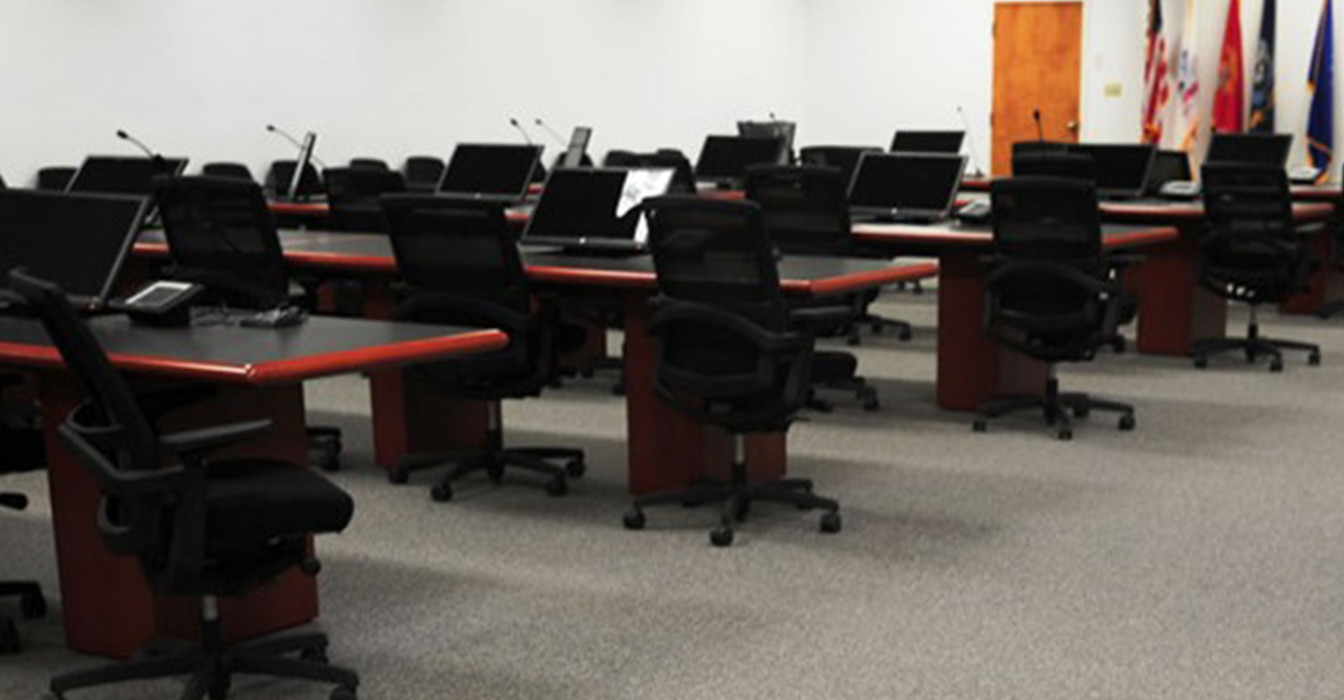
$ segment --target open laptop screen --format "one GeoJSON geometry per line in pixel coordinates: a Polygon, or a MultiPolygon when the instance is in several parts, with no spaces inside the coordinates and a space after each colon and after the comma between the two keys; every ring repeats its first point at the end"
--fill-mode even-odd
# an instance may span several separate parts
{"type": "Polygon", "coordinates": [[[706,138],[695,167],[696,179],[740,184],[747,166],[760,164],[782,164],[785,154],[782,139],[778,137],[750,137],[710,135],[706,138]]]}
{"type": "Polygon", "coordinates": [[[1100,195],[1121,196],[1139,196],[1144,193],[1156,154],[1156,147],[1152,145],[1116,144],[1079,144],[1070,146],[1069,152],[1082,154],[1091,157],[1095,165],[1097,191],[1100,195]]]}
{"type": "Polygon", "coordinates": [[[147,207],[148,199],[136,196],[13,190],[0,191],[0,272],[7,278],[8,270],[22,266],[36,276],[56,283],[81,305],[102,305],[113,292],[115,280],[136,238],[147,207]]]}
{"type": "Polygon", "coordinates": [[[1234,162],[1272,165],[1282,167],[1286,165],[1293,137],[1288,134],[1213,134],[1205,162],[1234,162]]]}
{"type": "Polygon", "coordinates": [[[914,213],[945,214],[951,207],[960,184],[966,158],[956,155],[925,153],[865,153],[861,157],[850,187],[850,205],[856,212],[881,214],[904,210],[914,213]]]}
{"type": "Polygon", "coordinates": [[[889,151],[896,152],[912,152],[956,154],[960,152],[965,133],[961,131],[916,131],[898,130],[895,134],[889,151]]]}
{"type": "Polygon", "coordinates": [[[155,159],[147,157],[115,156],[88,156],[67,186],[67,192],[81,192],[151,196],[153,192],[153,178],[160,175],[178,176],[184,172],[188,158],[170,157],[155,159]]]}
{"type": "Polygon", "coordinates": [[[559,168],[551,172],[541,196],[530,217],[522,242],[582,247],[638,249],[642,247],[647,237],[640,205],[644,199],[665,194],[672,180],[673,169],[574,168],[559,168]]]}
{"type": "Polygon", "coordinates": [[[541,145],[515,144],[458,144],[455,149],[438,186],[439,193],[456,195],[521,200],[525,195],[541,156],[542,149],[541,145]]]}

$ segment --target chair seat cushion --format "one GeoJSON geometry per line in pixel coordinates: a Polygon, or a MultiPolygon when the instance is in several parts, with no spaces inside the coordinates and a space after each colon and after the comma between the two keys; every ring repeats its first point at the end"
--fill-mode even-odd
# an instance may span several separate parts
{"type": "Polygon", "coordinates": [[[318,473],[299,466],[267,460],[227,460],[210,464],[208,468],[206,537],[208,541],[207,549],[213,552],[265,543],[274,539],[342,531],[353,516],[354,503],[349,495],[318,473]]]}

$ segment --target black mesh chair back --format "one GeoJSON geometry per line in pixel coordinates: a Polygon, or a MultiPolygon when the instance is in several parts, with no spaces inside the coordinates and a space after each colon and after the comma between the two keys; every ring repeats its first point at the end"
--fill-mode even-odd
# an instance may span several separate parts
{"type": "Polygon", "coordinates": [[[838,168],[814,165],[792,166],[760,165],[749,167],[745,172],[745,197],[760,206],[767,234],[779,251],[789,254],[845,255],[852,250],[849,209],[843,175],[838,168]]]}
{"type": "Polygon", "coordinates": [[[1014,159],[1020,155],[1040,153],[1045,152],[1062,153],[1068,151],[1071,144],[1064,142],[1058,142],[1038,140],[1032,140],[1028,141],[1020,141],[1012,144],[1011,155],[1014,159]]]}
{"type": "Polygon", "coordinates": [[[218,177],[226,177],[244,180],[252,182],[253,178],[251,171],[245,164],[234,162],[212,162],[205,164],[202,168],[202,175],[218,177]]]}
{"type": "Polygon", "coordinates": [[[694,194],[696,190],[693,169],[690,162],[682,152],[674,149],[661,149],[651,153],[640,153],[624,150],[616,150],[608,151],[603,160],[603,167],[655,168],[671,168],[674,172],[673,179],[667,191],[671,194],[694,194]]]}
{"type": "Polygon", "coordinates": [[[1081,262],[1098,260],[1102,254],[1099,211],[1096,188],[1093,183],[1078,179],[1028,176],[996,179],[991,184],[991,196],[993,211],[993,233],[996,250],[1003,255],[1081,262]]]}
{"type": "Polygon", "coordinates": [[[446,165],[443,159],[431,156],[411,156],[406,159],[403,170],[407,190],[431,192],[435,191],[443,175],[446,165]]]}
{"type": "Polygon", "coordinates": [[[1281,300],[1302,287],[1310,265],[1310,251],[1295,234],[1289,181],[1283,168],[1270,165],[1213,162],[1203,165],[1201,179],[1208,233],[1201,242],[1199,277],[1203,285],[1223,295],[1252,303],[1281,300]]]}
{"type": "MultiPolygon", "coordinates": [[[[266,177],[265,188],[275,196],[282,197],[291,196],[289,189],[293,179],[294,171],[298,163],[293,159],[273,161],[266,177]]],[[[310,162],[305,167],[299,183],[297,194],[301,196],[309,196],[321,194],[324,188],[321,177],[316,167],[310,162]]]]}
{"type": "Polygon", "coordinates": [[[820,145],[803,147],[799,152],[800,162],[804,165],[815,165],[828,166],[840,169],[846,189],[853,179],[853,175],[863,154],[870,152],[883,153],[884,149],[880,147],[870,146],[844,146],[820,145]]]}
{"type": "Polygon", "coordinates": [[[244,308],[271,308],[282,305],[288,301],[289,280],[273,217],[260,187],[256,183],[230,178],[198,176],[156,179],[155,193],[174,267],[174,273],[178,278],[199,283],[225,303],[244,308]]]}
{"type": "Polygon", "coordinates": [[[1033,176],[1077,179],[1095,183],[1097,179],[1095,160],[1087,154],[1045,150],[1014,154],[1012,161],[1013,176],[1033,176]]]}
{"type": "Polygon", "coordinates": [[[387,225],[379,199],[382,195],[405,192],[405,183],[401,174],[390,170],[353,166],[346,168],[328,168],[323,173],[328,202],[332,216],[334,229],[344,231],[386,232],[387,225]]]}
{"type": "Polygon", "coordinates": [[[661,294],[668,299],[714,305],[731,310],[770,330],[783,330],[787,323],[787,307],[780,285],[772,242],[766,234],[760,207],[752,202],[723,201],[683,196],[670,196],[645,201],[649,224],[650,242],[661,294]]]}
{"type": "Polygon", "coordinates": [[[388,164],[385,160],[367,157],[352,158],[349,162],[349,167],[354,168],[360,168],[386,171],[390,169],[388,164]]]}
{"type": "Polygon", "coordinates": [[[52,166],[39,169],[37,176],[37,189],[47,191],[65,191],[78,170],[74,167],[60,166],[52,166]]]}

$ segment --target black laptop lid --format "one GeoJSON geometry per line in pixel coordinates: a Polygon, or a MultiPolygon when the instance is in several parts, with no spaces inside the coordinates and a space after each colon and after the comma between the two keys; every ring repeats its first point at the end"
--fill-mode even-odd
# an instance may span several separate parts
{"type": "Polygon", "coordinates": [[[1213,134],[1205,162],[1234,162],[1269,165],[1284,167],[1287,163],[1292,141],[1291,134],[1213,134]]]}
{"type": "Polygon", "coordinates": [[[88,156],[67,186],[67,192],[78,192],[151,196],[153,192],[153,178],[160,175],[177,176],[184,172],[187,164],[187,157],[167,157],[159,158],[120,156],[88,156]]]}
{"type": "Polygon", "coordinates": [[[1069,152],[1083,154],[1091,157],[1095,165],[1097,192],[1102,195],[1121,196],[1140,196],[1145,190],[1157,150],[1152,144],[1078,144],[1070,146],[1069,152]]]}
{"type": "Polygon", "coordinates": [[[528,186],[541,157],[542,149],[541,145],[519,144],[459,144],[455,148],[438,187],[439,193],[463,196],[481,196],[505,199],[521,199],[526,195],[528,186]]]}
{"type": "Polygon", "coordinates": [[[864,153],[860,158],[849,192],[850,206],[857,211],[888,212],[894,210],[945,212],[950,209],[960,184],[966,158],[958,155],[927,153],[864,153]]]}
{"type": "Polygon", "coordinates": [[[894,135],[890,151],[895,152],[910,152],[960,154],[965,131],[898,130],[894,135]]]}
{"type": "Polygon", "coordinates": [[[638,248],[643,247],[642,210],[638,205],[646,198],[665,194],[673,176],[672,169],[578,168],[557,168],[550,173],[540,198],[532,212],[522,238],[523,242],[577,247],[638,248]]]}
{"type": "Polygon", "coordinates": [[[115,280],[134,243],[147,208],[148,199],[133,196],[17,190],[0,191],[0,270],[6,280],[8,271],[16,267],[23,267],[36,276],[57,283],[77,302],[102,305],[112,293],[115,280]]]}
{"type": "Polygon", "coordinates": [[[764,137],[750,137],[711,135],[706,138],[695,167],[696,179],[723,182],[740,183],[748,166],[762,164],[781,164],[786,156],[782,139],[778,136],[764,137]]]}

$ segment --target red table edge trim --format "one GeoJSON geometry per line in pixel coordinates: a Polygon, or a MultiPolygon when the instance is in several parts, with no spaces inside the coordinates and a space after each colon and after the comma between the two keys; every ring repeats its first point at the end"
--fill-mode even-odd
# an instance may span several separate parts
{"type": "MultiPolygon", "coordinates": [[[[322,376],[407,364],[419,359],[431,360],[471,352],[481,352],[499,349],[507,345],[509,336],[498,330],[482,330],[441,337],[327,353],[289,360],[280,360],[252,365],[233,365],[148,355],[109,354],[109,358],[117,369],[124,372],[179,376],[207,380],[256,385],[284,383],[322,376]]],[[[63,367],[64,363],[57,349],[52,346],[0,342],[0,363],[43,368],[63,367]]]]}
{"type": "Polygon", "coordinates": [[[939,269],[938,262],[930,262],[904,265],[810,281],[792,280],[783,280],[782,285],[785,289],[796,290],[805,290],[816,296],[824,296],[860,290],[884,284],[930,278],[937,276],[939,269]]]}
{"type": "MultiPolygon", "coordinates": [[[[932,242],[950,245],[985,246],[992,244],[992,234],[988,232],[969,232],[961,233],[906,230],[885,232],[856,230],[853,235],[857,240],[873,243],[896,244],[903,242],[915,243],[932,242]]],[[[1104,248],[1111,249],[1119,247],[1161,243],[1175,240],[1180,236],[1176,227],[1160,226],[1125,233],[1111,234],[1103,239],[1104,248]]]]}

